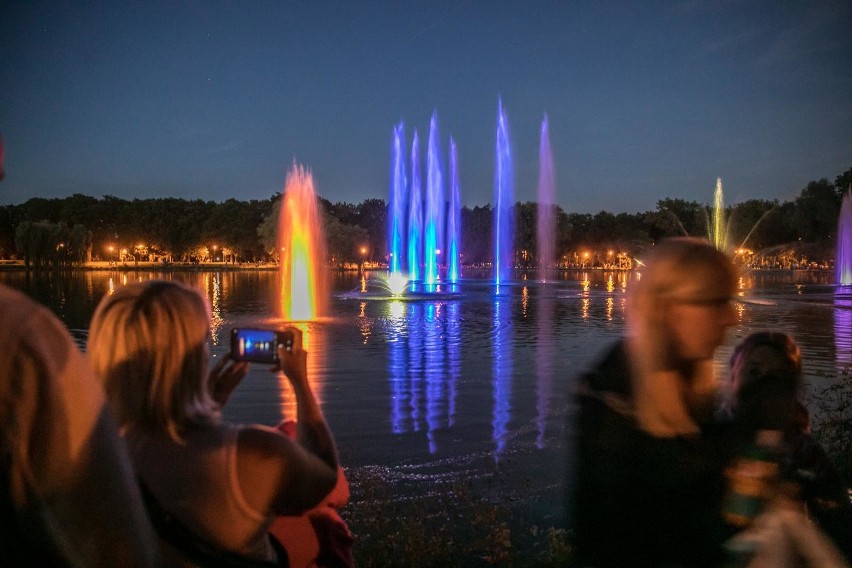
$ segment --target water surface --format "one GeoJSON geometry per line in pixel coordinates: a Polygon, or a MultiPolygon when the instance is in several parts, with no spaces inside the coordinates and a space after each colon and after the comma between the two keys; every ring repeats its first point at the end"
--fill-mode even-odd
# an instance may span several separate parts
{"type": "MultiPolygon", "coordinates": [[[[563,273],[547,284],[523,279],[496,288],[471,272],[461,283],[458,297],[411,301],[333,297],[328,318],[307,324],[310,379],[338,442],[341,459],[353,483],[365,475],[378,475],[393,486],[398,498],[432,491],[439,482],[503,478],[502,492],[528,514],[559,525],[564,519],[564,488],[570,456],[571,389],[575,380],[624,330],[625,297],[635,276],[632,272],[578,271],[563,273]]],[[[811,390],[823,388],[852,362],[852,296],[839,295],[830,274],[813,272],[755,273],[744,275],[740,282],[743,302],[738,303],[738,321],[715,359],[721,377],[734,343],[755,330],[772,329],[791,333],[802,346],[806,381],[811,390]]],[[[23,272],[0,272],[0,281],[29,293],[55,311],[83,344],[91,316],[100,298],[131,281],[158,278],[180,280],[204,290],[214,313],[211,351],[216,358],[225,355],[231,327],[283,325],[273,312],[278,275],[270,271],[125,271],[113,270],[30,276],[23,272]]],[[[272,424],[294,416],[294,400],[285,379],[255,364],[223,412],[232,421],[272,424]]],[[[334,287],[337,293],[359,290],[364,284],[355,273],[336,277],[334,287]]]]}

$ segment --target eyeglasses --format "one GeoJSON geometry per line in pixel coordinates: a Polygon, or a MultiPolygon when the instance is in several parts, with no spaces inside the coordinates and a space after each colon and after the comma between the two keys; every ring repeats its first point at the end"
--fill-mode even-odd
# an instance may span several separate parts
{"type": "Polygon", "coordinates": [[[733,303],[734,299],[730,297],[722,297],[718,298],[714,298],[676,299],[671,300],[675,303],[690,305],[694,305],[711,308],[720,308],[729,306],[733,303]]]}

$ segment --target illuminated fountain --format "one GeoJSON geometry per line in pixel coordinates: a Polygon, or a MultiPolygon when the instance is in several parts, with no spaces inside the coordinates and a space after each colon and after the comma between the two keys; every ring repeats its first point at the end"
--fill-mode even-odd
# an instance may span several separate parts
{"type": "Polygon", "coordinates": [[[835,307],[834,314],[835,341],[837,362],[841,369],[849,369],[852,364],[852,190],[849,190],[843,199],[838,220],[838,226],[835,261],[836,265],[837,286],[834,302],[835,307]]]}
{"type": "Polygon", "coordinates": [[[287,176],[282,204],[280,209],[278,245],[281,261],[280,273],[281,277],[280,314],[285,320],[292,321],[314,320],[325,313],[327,298],[326,250],[324,228],[318,207],[311,173],[301,166],[295,164],[287,176]]]}
{"type": "Polygon", "coordinates": [[[539,162],[538,197],[537,240],[537,252],[539,271],[539,278],[542,282],[547,280],[547,271],[553,267],[555,258],[555,178],[553,160],[549,137],[548,120],[546,114],[541,125],[539,162]]]}
{"type": "Polygon", "coordinates": [[[405,142],[403,125],[401,122],[394,130],[392,150],[391,180],[389,210],[388,244],[389,256],[389,274],[393,277],[400,277],[403,273],[403,252],[405,240],[406,200],[406,192],[407,184],[405,162],[405,142]]]}
{"type": "Polygon", "coordinates": [[[407,245],[408,255],[408,271],[410,280],[417,281],[421,278],[420,268],[422,263],[422,238],[423,224],[419,145],[418,135],[415,129],[411,152],[411,181],[408,218],[408,241],[407,245]]]}
{"type": "Polygon", "coordinates": [[[838,220],[838,228],[836,248],[836,260],[837,284],[841,286],[852,286],[852,190],[849,190],[843,200],[838,220]]]}
{"type": "Polygon", "coordinates": [[[512,164],[509,140],[508,123],[502,105],[502,101],[498,98],[498,118],[496,142],[493,225],[494,241],[494,269],[493,273],[494,281],[497,286],[510,280],[513,266],[512,257],[512,249],[514,234],[514,198],[512,164]]]}
{"type": "Polygon", "coordinates": [[[450,188],[449,211],[446,227],[447,269],[446,279],[450,284],[458,283],[460,276],[460,258],[459,243],[461,239],[461,216],[460,187],[458,175],[458,162],[456,146],[454,140],[450,137],[450,156],[449,160],[450,172],[450,188]]]}
{"type": "Polygon", "coordinates": [[[423,281],[430,288],[439,282],[438,269],[443,242],[444,192],[443,173],[441,164],[437,124],[437,113],[433,112],[430,123],[430,130],[427,153],[427,183],[426,204],[424,220],[424,249],[423,253],[424,267],[423,281]]]}
{"type": "Polygon", "coordinates": [[[714,204],[708,228],[708,236],[712,244],[719,250],[725,252],[727,248],[727,240],[723,190],[721,178],[717,178],[716,186],[714,194],[714,204]]]}
{"type": "Polygon", "coordinates": [[[388,230],[389,267],[387,278],[376,277],[366,285],[381,290],[378,294],[367,294],[360,297],[404,296],[408,299],[421,294],[447,294],[447,289],[438,288],[441,283],[456,283],[460,277],[459,253],[461,209],[456,147],[454,141],[450,139],[449,203],[445,195],[445,176],[441,158],[436,111],[431,117],[426,162],[426,185],[424,193],[422,183],[418,133],[414,132],[410,156],[411,177],[409,182],[405,169],[405,136],[402,122],[395,127],[392,145],[388,230]]]}

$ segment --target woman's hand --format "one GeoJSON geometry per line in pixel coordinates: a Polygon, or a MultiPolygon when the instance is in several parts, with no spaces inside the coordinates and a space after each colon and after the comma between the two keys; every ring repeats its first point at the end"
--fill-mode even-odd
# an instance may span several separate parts
{"type": "Polygon", "coordinates": [[[307,356],[307,352],[302,349],[303,341],[301,330],[294,327],[288,327],[283,331],[292,335],[293,340],[291,346],[278,345],[278,355],[279,359],[277,367],[273,368],[274,371],[282,371],[288,378],[292,385],[298,383],[302,385],[307,385],[307,368],[306,364],[307,356]]]}
{"type": "Polygon", "coordinates": [[[211,370],[208,377],[208,386],[211,396],[215,402],[222,406],[226,403],[233,391],[246,375],[248,371],[249,365],[247,362],[240,362],[234,361],[228,354],[221,359],[216,364],[211,370]]]}

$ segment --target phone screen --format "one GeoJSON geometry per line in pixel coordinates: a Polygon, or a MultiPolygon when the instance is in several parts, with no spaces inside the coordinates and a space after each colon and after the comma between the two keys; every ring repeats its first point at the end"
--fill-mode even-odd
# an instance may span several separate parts
{"type": "Polygon", "coordinates": [[[278,332],[273,330],[244,328],[240,329],[232,329],[231,350],[232,358],[239,361],[266,363],[275,363],[278,359],[277,347],[280,341],[278,332]]]}

